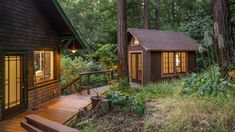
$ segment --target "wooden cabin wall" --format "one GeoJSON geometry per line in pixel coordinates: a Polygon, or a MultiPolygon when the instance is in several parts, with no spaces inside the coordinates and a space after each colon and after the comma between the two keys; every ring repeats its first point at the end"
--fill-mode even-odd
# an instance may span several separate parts
{"type": "Polygon", "coordinates": [[[188,69],[189,73],[196,72],[196,52],[195,51],[191,51],[189,52],[188,53],[188,69]]]}
{"type": "MultiPolygon", "coordinates": [[[[34,65],[34,50],[56,50],[55,57],[56,66],[55,71],[56,75],[55,80],[60,80],[60,53],[57,49],[57,45],[59,38],[59,33],[57,30],[47,17],[43,13],[42,9],[38,7],[34,0],[0,0],[0,55],[6,51],[24,51],[27,53],[27,57],[28,61],[26,62],[28,66],[28,88],[34,88],[34,69],[33,71],[34,65]]],[[[53,83],[53,87],[57,86],[59,87],[60,82],[56,81],[54,85],[53,83]]],[[[54,93],[54,89],[50,89],[50,94],[54,93]]],[[[0,69],[0,77],[3,74],[0,69]]],[[[43,101],[47,101],[44,98],[43,101]]],[[[2,65],[1,62],[0,60],[0,65],[2,65]]],[[[1,87],[2,85],[0,80],[1,87]]],[[[0,56],[0,58],[2,57],[4,56],[0,56]]],[[[33,95],[28,95],[31,96],[33,95]]]]}
{"type": "MultiPolygon", "coordinates": [[[[33,0],[13,0],[15,1],[9,0],[0,0],[1,3],[0,6],[0,50],[15,50],[13,51],[22,50],[27,51],[28,55],[28,68],[29,87],[33,86],[32,81],[33,83],[33,67],[34,63],[33,50],[41,50],[45,49],[56,50],[57,46],[59,35],[58,31],[54,28],[46,16],[42,13],[41,9],[37,6],[33,0]]],[[[56,58],[57,62],[60,61],[56,58]]],[[[59,68],[56,70],[60,70],[59,68]]]]}
{"type": "MultiPolygon", "coordinates": [[[[143,55],[143,59],[142,57],[143,61],[143,85],[144,85],[150,82],[151,80],[151,53],[146,51],[142,45],[141,44],[138,46],[132,46],[131,44],[131,40],[133,39],[130,39],[128,46],[128,57],[130,54],[130,52],[136,52],[141,51],[143,55]]],[[[129,64],[129,61],[128,62],[129,64]]],[[[130,67],[130,64],[129,65],[130,67]]]]}
{"type": "Polygon", "coordinates": [[[162,79],[161,74],[161,52],[159,51],[155,51],[151,52],[151,63],[152,61],[151,66],[152,71],[151,74],[151,81],[154,82],[158,81],[162,79]]]}

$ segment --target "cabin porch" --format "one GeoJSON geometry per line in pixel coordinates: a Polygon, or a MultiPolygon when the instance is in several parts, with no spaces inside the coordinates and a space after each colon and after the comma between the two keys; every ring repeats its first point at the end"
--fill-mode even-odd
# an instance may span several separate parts
{"type": "MultiPolygon", "coordinates": [[[[3,132],[10,132],[14,131],[21,132],[25,132],[25,130],[20,126],[20,122],[25,120],[24,118],[25,116],[30,114],[34,114],[59,123],[64,124],[68,121],[74,116],[76,115],[79,110],[90,104],[90,97],[96,95],[96,94],[92,89],[89,95],[86,91],[66,96],[62,96],[53,99],[37,107],[39,108],[39,109],[35,111],[30,111],[24,112],[6,120],[2,121],[0,121],[0,131],[3,132]]],[[[101,94],[105,92],[109,89],[109,86],[106,86],[97,88],[99,90],[95,90],[100,94],[101,94]]]]}

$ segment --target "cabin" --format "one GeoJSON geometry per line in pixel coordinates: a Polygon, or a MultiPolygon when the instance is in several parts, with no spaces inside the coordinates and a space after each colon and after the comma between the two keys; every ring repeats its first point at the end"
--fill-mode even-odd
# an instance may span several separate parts
{"type": "Polygon", "coordinates": [[[156,30],[138,29],[130,28],[127,33],[128,41],[128,62],[129,66],[130,82],[137,83],[143,85],[147,84],[151,82],[155,82],[167,79],[175,78],[185,74],[195,72],[196,68],[196,52],[198,49],[198,44],[193,40],[191,38],[180,32],[168,32],[156,30]]]}
{"type": "Polygon", "coordinates": [[[61,94],[61,76],[60,57],[63,49],[70,47],[74,50],[82,47],[83,44],[79,36],[66,16],[58,2],[55,0],[0,0],[0,75],[0,120],[6,119],[23,111],[29,110],[40,104],[58,96],[61,94]]]}

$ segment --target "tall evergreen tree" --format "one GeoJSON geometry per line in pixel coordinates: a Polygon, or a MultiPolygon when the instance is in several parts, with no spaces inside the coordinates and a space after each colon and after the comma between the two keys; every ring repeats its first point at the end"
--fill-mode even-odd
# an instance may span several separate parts
{"type": "Polygon", "coordinates": [[[145,29],[149,29],[149,0],[144,0],[144,27],[145,29]]]}
{"type": "Polygon", "coordinates": [[[216,48],[217,61],[221,69],[222,74],[226,77],[228,73],[229,67],[233,62],[234,65],[235,53],[235,47],[233,43],[232,36],[231,28],[230,11],[230,5],[229,0],[212,0],[212,9],[213,13],[214,29],[215,37],[214,42],[215,50],[216,48]]]}
{"type": "Polygon", "coordinates": [[[128,76],[128,66],[127,43],[127,33],[126,26],[127,28],[126,19],[126,0],[117,0],[117,11],[118,27],[117,35],[118,39],[118,54],[120,66],[120,75],[123,77],[128,76]]]}

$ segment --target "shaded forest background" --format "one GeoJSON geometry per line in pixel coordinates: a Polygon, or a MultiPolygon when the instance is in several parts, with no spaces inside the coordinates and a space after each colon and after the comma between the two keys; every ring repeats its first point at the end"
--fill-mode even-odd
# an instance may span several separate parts
{"type": "MultiPolygon", "coordinates": [[[[117,44],[117,21],[116,4],[116,0],[59,0],[62,6],[78,32],[79,32],[86,44],[90,46],[90,48],[95,49],[97,44],[110,43],[117,44]]],[[[202,44],[202,39],[203,41],[205,31],[212,32],[213,25],[212,20],[212,13],[210,0],[149,0],[150,29],[156,29],[156,9],[158,9],[160,14],[160,29],[166,31],[179,31],[184,32],[202,44]],[[161,4],[157,5],[157,2],[161,4]]],[[[127,22],[128,28],[144,28],[143,15],[143,7],[142,0],[127,0],[127,22]]],[[[231,15],[233,27],[233,36],[235,39],[235,0],[231,0],[231,15]]]]}

